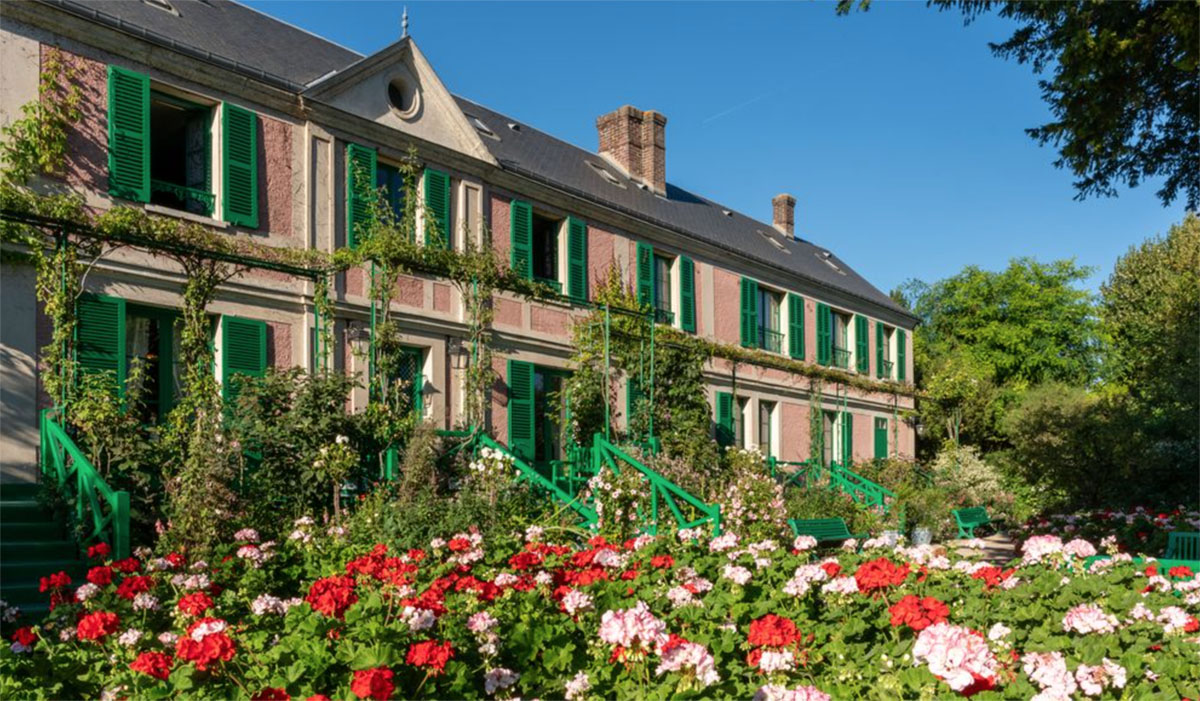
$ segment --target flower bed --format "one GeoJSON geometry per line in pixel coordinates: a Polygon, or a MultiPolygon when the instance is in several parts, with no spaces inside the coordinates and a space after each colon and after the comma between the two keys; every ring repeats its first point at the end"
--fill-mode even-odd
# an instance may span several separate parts
{"type": "Polygon", "coordinates": [[[1016,529],[1018,537],[1046,534],[1058,535],[1067,538],[1081,538],[1097,544],[1114,544],[1123,552],[1161,554],[1166,547],[1169,533],[1173,531],[1200,532],[1200,512],[1180,506],[1172,509],[1151,509],[1137,507],[1129,511],[1109,510],[1071,514],[1050,514],[1030,519],[1016,529]]]}
{"type": "Polygon", "coordinates": [[[1021,560],[1003,568],[947,555],[934,546],[817,552],[813,540],[746,542],[731,534],[712,539],[697,531],[610,544],[599,538],[571,544],[533,526],[526,535],[488,543],[475,533],[461,533],[414,551],[356,547],[336,528],[329,534],[304,521],[284,543],[263,543],[249,531],[208,562],[189,562],[177,554],[112,562],[98,549],[84,583],[48,572],[42,587],[55,608],[40,626],[5,625],[10,646],[0,652],[0,694],[6,697],[131,697],[352,698],[427,697],[664,698],[676,695],[770,699],[887,698],[965,695],[1047,699],[1083,696],[1180,698],[1200,696],[1200,576],[1185,572],[1156,573],[1119,555],[1084,572],[1081,559],[1094,547],[1045,535],[1028,543],[1021,560]]]}

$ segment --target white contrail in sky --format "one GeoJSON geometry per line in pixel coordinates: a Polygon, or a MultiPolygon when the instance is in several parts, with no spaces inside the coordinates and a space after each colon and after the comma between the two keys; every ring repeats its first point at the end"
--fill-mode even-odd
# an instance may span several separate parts
{"type": "Polygon", "coordinates": [[[769,91],[705,118],[701,122],[702,125],[726,116],[734,112],[768,97],[775,94],[781,90],[776,89],[769,91]]]}

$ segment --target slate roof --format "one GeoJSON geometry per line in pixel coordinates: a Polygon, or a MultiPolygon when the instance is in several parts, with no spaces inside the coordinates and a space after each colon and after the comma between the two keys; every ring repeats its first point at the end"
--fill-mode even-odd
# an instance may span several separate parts
{"type": "MultiPolygon", "coordinates": [[[[596,155],[464,98],[455,97],[470,122],[478,117],[498,138],[483,136],[481,140],[505,169],[551,185],[767,265],[841,291],[915,320],[912,316],[829,251],[808,241],[790,239],[776,233],[772,226],[668,183],[665,199],[637,186],[596,155]],[[611,183],[588,162],[601,166],[624,184],[624,188],[611,183]],[[519,130],[509,129],[509,124],[519,124],[519,130]]],[[[231,0],[165,0],[176,12],[154,6],[164,0],[125,0],[101,2],[74,0],[39,0],[44,3],[153,41],[205,60],[209,60],[300,92],[306,85],[334,71],[342,71],[363,58],[360,54],[231,0]]]]}
{"type": "Polygon", "coordinates": [[[214,59],[260,77],[275,78],[275,82],[296,90],[334,70],[338,70],[362,58],[358,53],[246,6],[229,0],[165,0],[177,13],[161,8],[154,0],[112,0],[104,2],[82,2],[78,0],[40,0],[47,4],[104,24],[169,45],[186,53],[200,53],[202,58],[214,59]]]}
{"type": "Polygon", "coordinates": [[[482,137],[484,144],[504,168],[545,182],[735,253],[747,256],[777,269],[806,278],[884,307],[908,318],[913,316],[854,271],[843,261],[826,249],[810,242],[781,236],[771,225],[739,213],[710,200],[667,183],[665,198],[639,187],[599,156],[457,95],[459,106],[473,123],[476,117],[499,138],[482,137]],[[588,162],[602,167],[622,183],[624,187],[612,184],[588,162]],[[509,124],[518,124],[519,130],[510,129],[509,124]]]}

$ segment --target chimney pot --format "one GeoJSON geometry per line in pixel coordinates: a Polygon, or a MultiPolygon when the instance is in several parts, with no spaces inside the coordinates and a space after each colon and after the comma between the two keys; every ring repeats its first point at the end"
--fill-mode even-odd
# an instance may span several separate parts
{"type": "Polygon", "coordinates": [[[794,196],[784,193],[776,195],[772,200],[773,210],[773,226],[780,232],[790,237],[794,237],[794,211],[796,200],[794,196]]]}

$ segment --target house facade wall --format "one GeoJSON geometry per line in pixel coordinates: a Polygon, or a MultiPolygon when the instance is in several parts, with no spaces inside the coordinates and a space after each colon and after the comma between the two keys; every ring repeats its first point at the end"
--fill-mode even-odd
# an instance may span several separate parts
{"type": "MultiPolygon", "coordinates": [[[[138,39],[113,37],[110,30],[54,32],[54,11],[43,10],[30,23],[9,20],[0,31],[0,55],[6,64],[0,124],[18,117],[19,106],[37,97],[37,74],[53,51],[63,51],[83,94],[82,117],[68,131],[69,154],[61,183],[84,194],[88,205],[102,210],[115,202],[108,194],[107,65],[113,64],[148,75],[152,81],[215,101],[228,101],[257,113],[259,226],[253,230],[148,204],[145,209],[273,246],[331,252],[346,245],[346,144],[355,143],[376,148],[382,161],[398,161],[413,147],[424,164],[450,174],[455,247],[487,230],[498,258],[508,261],[510,202],[516,197],[551,215],[583,219],[588,233],[588,288],[593,296],[610,270],[617,271],[628,286],[633,283],[637,243],[643,240],[668,253],[689,255],[695,262],[697,335],[720,343],[739,344],[739,279],[745,275],[805,298],[805,362],[816,362],[816,303],[825,302],[869,317],[869,376],[875,378],[875,312],[797,276],[789,276],[655,228],[655,224],[609,214],[595,205],[502,171],[467,148],[447,148],[446,142],[462,143],[458,117],[438,115],[447,105],[429,100],[424,118],[445,122],[415,126],[370,114],[326,113],[277,88],[239,80],[191,58],[144,46],[138,39]],[[477,196],[476,212],[465,207],[467,188],[477,196]],[[471,234],[461,234],[463,221],[470,222],[471,234]]],[[[400,322],[405,343],[424,349],[425,418],[443,428],[460,423],[464,357],[459,349],[466,330],[462,296],[454,285],[425,274],[400,275],[390,313],[400,322]]],[[[38,335],[30,269],[7,265],[0,286],[5,302],[0,334],[4,363],[2,462],[1,480],[30,479],[36,457],[36,409],[27,390],[36,387],[38,335]]],[[[526,360],[551,368],[570,369],[572,325],[589,311],[565,300],[534,302],[500,291],[494,296],[494,389],[489,412],[490,428],[501,442],[507,439],[506,360],[526,360]]],[[[266,321],[269,366],[315,368],[313,283],[270,271],[250,270],[221,287],[209,311],[215,316],[230,315],[266,321]]],[[[751,401],[750,417],[757,422],[757,402],[776,403],[779,459],[802,460],[809,456],[810,381],[806,376],[713,358],[706,367],[711,405],[716,391],[730,391],[751,401]]],[[[182,274],[163,258],[124,248],[105,256],[88,276],[86,290],[169,308],[179,308],[182,274]]],[[[362,265],[337,276],[332,291],[336,319],[332,366],[361,379],[349,402],[354,411],[364,408],[370,281],[369,269],[362,265]]],[[[826,387],[821,404],[827,410],[850,410],[855,416],[854,459],[871,458],[873,420],[913,408],[912,398],[851,388],[838,397],[826,387]]],[[[916,439],[911,424],[902,424],[891,450],[912,457],[916,439]]],[[[404,69],[419,75],[428,70],[419,54],[404,69]]],[[[911,325],[907,326],[907,380],[912,380],[911,325]]],[[[757,437],[757,425],[751,424],[746,435],[757,437]]]]}

